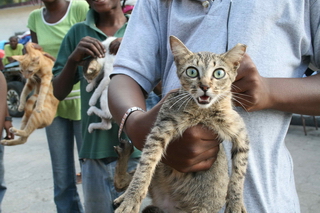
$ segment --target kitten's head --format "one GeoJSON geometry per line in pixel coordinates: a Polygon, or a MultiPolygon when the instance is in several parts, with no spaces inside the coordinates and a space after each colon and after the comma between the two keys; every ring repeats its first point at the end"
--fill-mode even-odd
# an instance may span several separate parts
{"type": "Polygon", "coordinates": [[[26,44],[26,54],[24,55],[12,56],[12,58],[18,61],[20,65],[20,71],[24,77],[28,79],[29,78],[33,77],[43,66],[51,66],[52,68],[53,62],[50,58],[44,59],[45,57],[42,55],[45,54],[42,50],[34,48],[33,43],[30,42],[26,44]],[[43,59],[47,61],[47,63],[41,63],[41,59],[42,61],[43,59]]]}
{"type": "Polygon", "coordinates": [[[172,52],[174,56],[174,60],[177,68],[177,75],[180,80],[182,88],[190,94],[198,105],[203,108],[209,107],[214,103],[218,101],[222,98],[230,94],[231,90],[231,86],[237,75],[237,70],[240,65],[240,62],[246,50],[246,45],[238,44],[233,48],[224,54],[216,54],[209,52],[205,52],[193,53],[177,38],[173,36],[170,36],[170,43],[172,52]]]}
{"type": "Polygon", "coordinates": [[[88,83],[91,83],[93,79],[95,79],[99,74],[102,68],[102,65],[98,62],[98,58],[90,58],[86,60],[85,60],[83,64],[83,75],[85,79],[86,79],[88,83]]]}

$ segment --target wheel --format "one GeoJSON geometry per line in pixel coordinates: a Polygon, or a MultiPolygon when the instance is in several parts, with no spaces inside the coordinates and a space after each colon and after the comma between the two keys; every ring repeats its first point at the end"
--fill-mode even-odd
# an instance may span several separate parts
{"type": "Polygon", "coordinates": [[[15,117],[22,117],[24,113],[25,112],[19,112],[18,109],[20,102],[20,96],[24,86],[24,84],[18,81],[11,81],[13,82],[8,82],[7,89],[7,101],[8,109],[10,116],[15,117]]]}

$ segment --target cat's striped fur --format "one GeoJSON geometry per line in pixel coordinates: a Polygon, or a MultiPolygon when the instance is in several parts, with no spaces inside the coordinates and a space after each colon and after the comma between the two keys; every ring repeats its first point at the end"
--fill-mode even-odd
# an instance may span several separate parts
{"type": "MultiPolygon", "coordinates": [[[[177,73],[182,85],[179,91],[171,94],[163,104],[153,128],[147,138],[138,167],[128,188],[123,195],[115,200],[115,204],[120,204],[115,213],[138,213],[142,199],[147,195],[148,189],[154,206],[146,208],[143,212],[190,213],[216,213],[226,204],[225,213],[245,213],[246,211],[243,201],[243,185],[246,172],[249,147],[249,142],[244,122],[237,112],[232,108],[232,99],[231,86],[237,74],[237,69],[246,49],[245,45],[239,44],[229,51],[221,55],[208,52],[193,53],[187,49],[181,41],[175,37],[171,36],[170,43],[177,69],[177,73]],[[200,124],[218,134],[221,141],[232,141],[232,172],[229,180],[228,173],[227,159],[222,144],[217,159],[209,171],[190,173],[181,173],[160,162],[170,141],[180,136],[188,128],[200,124]]],[[[117,151],[121,158],[128,158],[129,155],[122,154],[123,149],[117,147],[117,151]]],[[[116,173],[115,179],[118,178],[116,173]]]]}
{"type": "Polygon", "coordinates": [[[33,48],[35,44],[28,42],[25,47],[27,52],[25,55],[17,56],[13,56],[14,59],[20,62],[21,73],[27,80],[20,97],[19,111],[25,111],[21,123],[20,130],[13,127],[9,129],[11,132],[20,137],[12,140],[2,140],[1,144],[9,146],[14,145],[22,144],[26,142],[30,134],[36,129],[45,127],[51,124],[55,116],[59,101],[53,96],[53,87],[51,81],[53,76],[52,69],[54,63],[50,57],[44,55],[49,53],[46,53],[41,50],[33,48]],[[33,94],[27,99],[28,95],[33,91],[33,94]]]}

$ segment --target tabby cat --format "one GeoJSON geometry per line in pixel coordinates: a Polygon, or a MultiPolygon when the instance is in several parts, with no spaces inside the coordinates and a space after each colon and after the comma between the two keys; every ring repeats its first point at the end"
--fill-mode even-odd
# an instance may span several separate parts
{"type": "Polygon", "coordinates": [[[115,56],[109,53],[109,47],[112,41],[116,40],[116,37],[109,37],[104,41],[102,43],[105,47],[107,51],[104,58],[96,58],[88,61],[88,65],[85,65],[83,71],[84,78],[87,80],[88,84],[86,88],[86,92],[90,92],[96,87],[97,83],[98,85],[91,97],[89,101],[90,108],[88,109],[87,113],[90,117],[90,115],[95,114],[101,118],[101,123],[91,123],[88,128],[89,134],[95,129],[109,130],[112,126],[111,122],[112,116],[109,110],[108,103],[108,95],[107,97],[109,83],[110,81],[109,75],[113,72],[113,64],[115,56]],[[95,105],[100,97],[100,103],[101,109],[97,108],[95,105]]]}
{"type": "MultiPolygon", "coordinates": [[[[176,37],[170,35],[170,43],[180,81],[182,86],[178,92],[172,93],[164,103],[161,108],[156,121],[148,137],[142,152],[140,162],[126,191],[113,202],[120,207],[116,208],[116,213],[137,213],[142,200],[149,190],[153,205],[147,207],[142,212],[191,213],[216,213],[225,205],[225,213],[245,213],[246,211],[243,201],[243,186],[247,165],[249,142],[244,122],[237,112],[233,110],[231,86],[236,77],[238,68],[246,49],[246,45],[238,44],[229,51],[223,54],[215,54],[208,52],[193,53],[176,37]],[[221,143],[217,159],[208,171],[188,173],[181,173],[160,162],[161,158],[164,154],[169,142],[178,137],[188,128],[196,125],[201,124],[219,135],[221,141],[232,141],[232,172],[229,180],[228,173],[228,164],[224,149],[221,143]]],[[[130,145],[122,144],[115,149],[120,156],[119,162],[126,166],[121,159],[129,159],[130,145]]],[[[123,168],[118,168],[114,179],[121,178],[130,182],[130,178],[123,178],[123,168]]],[[[125,189],[125,184],[120,186],[115,180],[116,187],[125,189]]]]}
{"type": "Polygon", "coordinates": [[[20,97],[19,111],[25,111],[23,118],[22,118],[20,130],[13,127],[9,128],[11,132],[20,137],[12,140],[2,140],[1,144],[9,146],[14,145],[22,144],[26,142],[30,134],[35,130],[39,128],[43,128],[51,124],[55,116],[59,101],[53,96],[53,87],[51,81],[53,76],[52,69],[54,63],[48,54],[39,49],[35,49],[33,43],[29,42],[25,47],[27,52],[25,55],[17,56],[11,56],[16,60],[20,62],[20,69],[22,74],[27,80],[20,97]],[[27,99],[28,95],[32,92],[34,93],[27,99]]]}

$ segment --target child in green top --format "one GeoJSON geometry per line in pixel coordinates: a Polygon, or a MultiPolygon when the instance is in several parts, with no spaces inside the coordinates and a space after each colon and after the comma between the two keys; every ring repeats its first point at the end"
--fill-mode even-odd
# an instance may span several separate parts
{"type": "MultiPolygon", "coordinates": [[[[81,61],[88,56],[97,57],[103,57],[105,52],[104,48],[101,43],[109,36],[122,37],[124,34],[129,16],[125,16],[121,8],[120,0],[111,0],[99,1],[87,0],[91,8],[87,15],[86,21],[74,25],[68,32],[63,41],[56,61],[53,70],[55,77],[53,81],[54,93],[59,100],[63,100],[71,90],[74,83],[80,82],[82,125],[83,144],[80,153],[80,158],[83,159],[82,166],[82,180],[85,203],[85,213],[107,212],[109,213],[114,212],[112,202],[120,194],[115,191],[113,184],[114,169],[117,156],[113,147],[118,144],[117,132],[119,128],[115,122],[109,131],[95,129],[92,133],[88,133],[88,127],[90,123],[100,122],[101,119],[95,115],[88,116],[86,113],[89,107],[89,100],[93,92],[86,92],[87,81],[83,78],[82,69],[80,65],[81,61]]],[[[135,150],[129,163],[129,170],[135,167],[139,161],[137,159],[140,155],[140,151],[135,150]]],[[[96,107],[101,108],[98,100],[96,107]]],[[[120,43],[120,38],[114,41],[120,43]]],[[[115,54],[116,51],[109,51],[115,54]]]]}
{"type": "MultiPolygon", "coordinates": [[[[74,159],[74,139],[76,139],[77,147],[79,151],[82,144],[81,131],[80,96],[80,85],[76,84],[66,98],[59,103],[56,116],[51,125],[46,128],[46,133],[51,159],[54,184],[54,200],[58,213],[73,212],[84,212],[77,189],[76,182],[76,175],[74,159]]],[[[39,9],[32,11],[28,20],[28,27],[31,32],[32,42],[39,44],[45,52],[56,58],[62,41],[65,35],[74,24],[85,20],[86,14],[89,8],[85,1],[65,0],[42,0],[45,6],[39,9]]]]}

